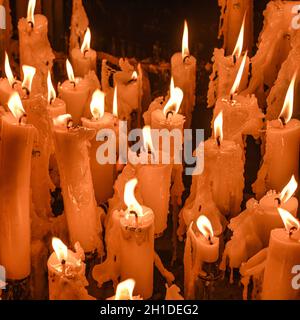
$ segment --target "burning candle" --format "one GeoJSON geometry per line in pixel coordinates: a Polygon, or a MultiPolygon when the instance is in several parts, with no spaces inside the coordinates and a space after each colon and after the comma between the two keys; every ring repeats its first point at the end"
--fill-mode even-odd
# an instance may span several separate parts
{"type": "MultiPolygon", "coordinates": [[[[91,146],[89,152],[90,156],[90,163],[92,175],[95,194],[96,199],[98,204],[106,202],[113,194],[113,186],[115,175],[115,165],[111,163],[99,163],[99,161],[103,161],[106,159],[97,159],[97,151],[104,141],[96,137],[91,142],[91,146]]],[[[115,122],[113,115],[105,112],[105,95],[101,90],[96,90],[93,95],[90,107],[93,118],[91,120],[86,118],[82,118],[82,122],[84,127],[97,130],[98,131],[102,129],[110,130],[114,130],[114,126],[115,122]]],[[[115,152],[116,155],[116,149],[115,152]]]]}
{"type": "Polygon", "coordinates": [[[282,110],[277,120],[269,121],[267,123],[266,135],[265,152],[262,165],[258,173],[258,177],[253,186],[253,189],[259,199],[267,190],[281,190],[292,175],[294,175],[296,179],[298,178],[299,162],[299,150],[300,128],[300,120],[292,119],[293,110],[294,88],[295,78],[295,74],[290,84],[286,96],[282,110]]]}
{"type": "Polygon", "coordinates": [[[293,268],[300,263],[300,222],[287,211],[278,207],[278,211],[285,225],[285,229],[275,229],[271,231],[270,242],[265,266],[263,286],[262,291],[262,300],[300,300],[300,291],[294,288],[292,280],[294,276],[293,272],[293,268]]]}
{"type": "Polygon", "coordinates": [[[59,93],[60,97],[66,104],[67,112],[72,115],[73,120],[75,125],[78,125],[84,113],[86,105],[89,100],[90,92],[88,83],[85,79],[79,78],[75,78],[73,70],[71,63],[67,59],[66,64],[67,72],[68,76],[68,80],[63,83],[59,88],[59,93]]]}
{"type": "Polygon", "coordinates": [[[82,78],[92,70],[96,72],[96,63],[97,55],[95,50],[91,49],[90,45],[91,41],[91,33],[89,28],[87,28],[81,48],[73,48],[71,52],[71,60],[74,67],[74,72],[76,77],[82,77],[82,78]]]}
{"type": "Polygon", "coordinates": [[[124,281],[119,283],[117,287],[115,296],[112,297],[107,300],[121,300],[125,301],[132,300],[141,300],[143,299],[139,297],[141,296],[133,296],[133,292],[135,287],[135,281],[132,279],[128,279],[124,281]]]}
{"type": "Polygon", "coordinates": [[[8,105],[11,112],[2,116],[1,121],[1,131],[0,150],[1,164],[0,191],[3,196],[0,197],[0,265],[5,266],[7,278],[14,280],[22,280],[26,278],[30,275],[31,265],[31,250],[30,245],[31,241],[30,224],[30,184],[31,158],[35,128],[31,125],[25,123],[26,117],[19,94],[15,92],[9,100],[8,105]]]}
{"type": "Polygon", "coordinates": [[[34,83],[34,92],[47,93],[47,71],[52,69],[54,56],[47,36],[48,32],[48,22],[46,17],[40,14],[34,15],[36,0],[30,0],[28,4],[27,18],[21,18],[18,23],[19,37],[20,61],[20,65],[31,65],[36,68],[37,72],[34,83]]]}
{"type": "Polygon", "coordinates": [[[72,121],[68,115],[54,119],[54,137],[55,151],[61,180],[61,184],[65,210],[69,232],[71,243],[74,245],[78,240],[87,254],[97,250],[100,256],[103,252],[101,234],[102,236],[102,228],[100,218],[100,213],[97,207],[94,192],[90,164],[88,147],[89,141],[96,135],[94,130],[81,127],[73,128],[71,125],[72,121]]]}
{"type": "Polygon", "coordinates": [[[210,80],[207,99],[208,107],[213,107],[218,99],[228,96],[230,93],[231,97],[237,90],[241,91],[247,88],[248,83],[249,63],[249,59],[246,52],[242,58],[242,54],[244,39],[244,30],[245,18],[244,18],[236,44],[231,56],[225,56],[225,52],[224,49],[215,49],[212,61],[213,61],[213,70],[211,75],[210,80]]]}
{"type": "Polygon", "coordinates": [[[152,210],[139,204],[134,195],[134,191],[138,181],[137,179],[132,179],[125,185],[124,196],[124,201],[127,207],[126,211],[124,213],[120,218],[121,235],[120,242],[120,267],[121,279],[126,280],[124,279],[134,278],[136,282],[134,293],[141,296],[145,299],[151,298],[153,291],[153,278],[154,256],[154,216],[152,210]]]}
{"type": "Polygon", "coordinates": [[[197,226],[192,222],[188,230],[187,235],[184,254],[184,273],[185,295],[186,299],[194,299],[194,287],[195,281],[199,275],[206,273],[202,269],[203,263],[213,263],[217,261],[219,257],[219,240],[214,234],[211,223],[207,217],[201,214],[197,220],[197,226]]]}
{"type": "Polygon", "coordinates": [[[52,238],[52,246],[54,251],[49,258],[47,264],[48,269],[49,291],[49,300],[95,300],[93,297],[89,296],[86,287],[88,286],[88,282],[85,276],[85,263],[81,260],[84,260],[84,253],[79,243],[74,244],[76,252],[69,250],[65,244],[59,238],[52,238]]]}
{"type": "Polygon", "coordinates": [[[172,56],[171,61],[171,69],[172,75],[174,79],[175,86],[183,90],[184,96],[180,111],[186,118],[185,127],[190,128],[191,127],[192,115],[194,108],[196,100],[195,101],[196,81],[196,66],[197,62],[195,58],[191,55],[189,49],[188,26],[186,20],[184,23],[184,29],[182,43],[182,52],[176,53],[172,56]]]}

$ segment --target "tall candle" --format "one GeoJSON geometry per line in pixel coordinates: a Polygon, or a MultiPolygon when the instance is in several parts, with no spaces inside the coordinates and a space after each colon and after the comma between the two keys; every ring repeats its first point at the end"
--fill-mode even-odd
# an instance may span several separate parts
{"type": "Polygon", "coordinates": [[[259,199],[267,190],[281,190],[292,175],[294,175],[297,180],[299,169],[300,121],[292,118],[294,89],[295,77],[293,77],[286,95],[283,107],[278,119],[267,122],[265,152],[262,165],[258,173],[257,179],[253,186],[253,189],[259,199]]]}
{"type": "Polygon", "coordinates": [[[300,300],[300,291],[293,287],[292,279],[294,278],[293,268],[300,263],[300,222],[295,218],[286,210],[279,208],[278,211],[285,225],[285,229],[274,229],[271,233],[264,274],[264,278],[262,292],[262,300],[300,300]]]}
{"type": "Polygon", "coordinates": [[[0,203],[0,264],[5,267],[7,278],[14,280],[20,280],[24,279],[30,275],[31,265],[31,254],[30,243],[31,239],[30,226],[30,183],[31,157],[35,130],[33,126],[24,123],[24,110],[19,95],[15,92],[10,99],[8,105],[12,114],[6,113],[1,120],[1,136],[0,147],[1,167],[0,188],[1,192],[0,203]]]}
{"type": "Polygon", "coordinates": [[[89,28],[87,28],[81,48],[73,48],[71,52],[71,58],[72,64],[74,67],[74,72],[76,77],[82,77],[82,78],[92,70],[96,72],[96,63],[97,55],[95,50],[91,49],[90,45],[91,41],[91,33],[89,28]]]}
{"type": "MultiPolygon", "coordinates": [[[[113,186],[115,175],[115,165],[110,163],[102,164],[99,163],[99,160],[105,160],[103,159],[97,159],[97,154],[98,148],[102,145],[104,141],[98,141],[96,136],[91,142],[91,146],[89,151],[90,163],[92,175],[95,194],[96,199],[98,204],[106,202],[113,194],[113,186]]],[[[104,112],[105,100],[105,94],[99,90],[96,90],[93,95],[91,103],[91,112],[93,116],[91,120],[86,118],[82,118],[83,127],[94,129],[98,132],[102,129],[114,130],[114,126],[115,122],[113,115],[109,113],[104,112]]]]}
{"type": "Polygon", "coordinates": [[[89,141],[93,138],[95,134],[94,130],[80,127],[76,128],[71,127],[67,127],[63,124],[59,125],[60,116],[54,129],[54,137],[55,149],[61,181],[61,184],[65,210],[71,243],[74,245],[78,240],[86,253],[97,251],[100,256],[103,252],[102,243],[102,228],[100,218],[100,213],[97,207],[94,194],[92,178],[91,174],[88,147],[89,141]]]}
{"type": "Polygon", "coordinates": [[[88,282],[85,276],[85,264],[82,260],[85,258],[84,253],[79,243],[74,244],[76,252],[69,250],[62,241],[57,238],[52,238],[52,244],[54,251],[49,258],[47,263],[49,284],[49,300],[96,300],[88,294],[86,287],[88,286],[88,282]]]}
{"type": "Polygon", "coordinates": [[[185,128],[191,128],[192,114],[195,106],[196,98],[195,94],[196,88],[196,66],[197,62],[195,58],[190,54],[188,42],[188,28],[186,20],[184,26],[184,30],[182,44],[182,52],[176,53],[172,56],[171,61],[171,69],[172,75],[174,79],[175,86],[181,88],[184,94],[184,98],[181,106],[180,113],[186,117],[185,128]]]}

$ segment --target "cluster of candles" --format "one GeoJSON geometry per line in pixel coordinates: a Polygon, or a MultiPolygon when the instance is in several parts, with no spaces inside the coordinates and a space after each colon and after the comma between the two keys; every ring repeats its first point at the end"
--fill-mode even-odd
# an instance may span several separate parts
{"type": "MultiPolygon", "coordinates": [[[[96,73],[97,52],[90,48],[91,32],[87,29],[81,48],[73,48],[66,63],[68,80],[58,86],[59,98],[51,82],[51,57],[47,35],[47,20],[43,15],[34,15],[35,1],[29,0],[27,18],[19,21],[20,55],[23,81],[15,79],[10,67],[8,54],[5,58],[5,70],[7,78],[0,80],[1,132],[0,151],[1,165],[0,194],[0,264],[4,266],[9,280],[23,280],[31,275],[31,231],[32,209],[42,219],[51,220],[50,193],[54,183],[61,187],[70,244],[75,247],[75,253],[56,237],[52,239],[53,252],[48,260],[49,299],[93,299],[86,290],[88,283],[85,276],[85,254],[97,252],[99,256],[106,256],[106,262],[94,267],[93,274],[99,285],[113,279],[117,292],[111,299],[149,299],[153,294],[153,270],[157,260],[154,248],[155,237],[161,236],[167,228],[171,184],[177,167],[172,164],[149,164],[140,166],[101,164],[97,161],[97,152],[105,142],[96,133],[101,129],[109,129],[119,134],[119,119],[130,119],[131,112],[139,109],[143,91],[141,66],[136,70],[125,60],[120,61],[121,71],[114,73],[114,88],[102,91],[96,73]],[[58,166],[59,182],[50,181],[49,165],[58,166]],[[109,200],[109,212],[105,218],[99,206],[109,200]],[[42,55],[32,52],[33,47],[42,48],[42,55]],[[104,242],[102,238],[104,225],[106,229],[104,242]]],[[[263,114],[254,95],[240,94],[248,86],[251,61],[243,47],[246,15],[244,16],[237,43],[231,56],[225,56],[224,50],[216,48],[207,104],[214,106],[213,136],[202,144],[205,162],[203,174],[194,176],[190,195],[180,213],[180,225],[177,232],[180,237],[186,233],[184,261],[184,298],[195,298],[195,284],[199,276],[205,276],[204,265],[215,263],[220,259],[222,247],[220,236],[223,230],[225,217],[231,219],[229,227],[233,229],[233,237],[225,246],[221,267],[244,268],[246,262],[265,248],[269,247],[264,266],[262,299],[299,299],[300,295],[290,286],[293,266],[300,263],[300,224],[297,218],[298,201],[292,196],[297,188],[300,129],[300,121],[292,119],[294,90],[296,73],[291,80],[282,109],[277,118],[268,122],[263,133],[263,114]],[[252,207],[247,203],[246,212],[240,213],[244,186],[245,138],[248,134],[265,142],[264,158],[254,190],[258,199],[252,207]]],[[[150,128],[168,130],[190,128],[196,93],[196,59],[190,55],[188,43],[188,27],[185,21],[181,53],[174,54],[171,61],[172,77],[169,98],[156,98],[144,114],[144,153],[151,158],[153,151],[150,128]]],[[[117,148],[114,155],[117,161],[118,153],[117,148]]],[[[117,147],[124,141],[116,141],[117,147]]],[[[178,297],[178,291],[172,298],[178,297]]]]}

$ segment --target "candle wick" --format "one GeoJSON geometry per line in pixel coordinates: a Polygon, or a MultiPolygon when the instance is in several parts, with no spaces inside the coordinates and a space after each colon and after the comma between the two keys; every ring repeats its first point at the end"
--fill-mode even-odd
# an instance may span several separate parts
{"type": "Polygon", "coordinates": [[[26,96],[29,97],[30,93],[29,89],[26,87],[22,87],[22,90],[25,91],[26,96]]]}
{"type": "Polygon", "coordinates": [[[279,119],[281,122],[284,127],[286,125],[286,121],[285,121],[284,117],[280,117],[279,119]]]}
{"type": "Polygon", "coordinates": [[[233,94],[231,94],[230,96],[230,100],[232,103],[233,99],[233,94]]]}
{"type": "Polygon", "coordinates": [[[212,238],[211,240],[211,235],[208,236],[208,240],[211,246],[212,244],[213,246],[212,238]]]}
{"type": "Polygon", "coordinates": [[[172,111],[168,111],[166,114],[166,118],[168,121],[169,117],[169,116],[173,116],[174,112],[172,111]]]}
{"type": "Polygon", "coordinates": [[[27,115],[25,112],[19,119],[19,125],[25,124],[26,123],[27,115]]]}
{"type": "Polygon", "coordinates": [[[221,145],[221,139],[219,135],[216,139],[218,147],[222,146],[221,145]]]}
{"type": "Polygon", "coordinates": [[[291,235],[292,236],[294,232],[298,230],[296,226],[294,226],[290,228],[289,231],[289,236],[291,239],[291,235]]]}
{"type": "Polygon", "coordinates": [[[76,82],[74,81],[70,81],[71,85],[72,83],[75,89],[76,86],[76,82]]]}
{"type": "Polygon", "coordinates": [[[71,129],[73,126],[73,119],[71,118],[67,120],[67,129],[71,129]]]}
{"type": "Polygon", "coordinates": [[[65,275],[66,264],[66,260],[64,259],[63,258],[61,262],[62,266],[62,271],[65,275]]]}
{"type": "Polygon", "coordinates": [[[137,226],[138,224],[138,219],[139,217],[136,211],[132,210],[130,210],[130,214],[134,215],[135,216],[136,224],[137,226]]]}
{"type": "Polygon", "coordinates": [[[84,50],[84,53],[83,54],[86,59],[86,53],[90,52],[89,51],[89,49],[84,50]]]}
{"type": "Polygon", "coordinates": [[[15,86],[18,84],[17,81],[14,81],[12,85],[12,88],[15,89],[15,86]]]}
{"type": "Polygon", "coordinates": [[[278,201],[278,206],[281,206],[281,199],[278,197],[276,197],[275,200],[278,201]]]}
{"type": "Polygon", "coordinates": [[[54,99],[55,98],[51,97],[49,102],[50,104],[51,106],[52,104],[54,100],[54,99]]]}
{"type": "Polygon", "coordinates": [[[233,63],[236,64],[237,60],[235,53],[233,56],[233,63]]]}
{"type": "Polygon", "coordinates": [[[185,55],[183,59],[183,63],[185,63],[189,60],[190,56],[191,55],[185,55]]]}
{"type": "Polygon", "coordinates": [[[28,21],[29,26],[30,24],[31,29],[35,28],[34,27],[34,23],[32,21],[28,21]]]}

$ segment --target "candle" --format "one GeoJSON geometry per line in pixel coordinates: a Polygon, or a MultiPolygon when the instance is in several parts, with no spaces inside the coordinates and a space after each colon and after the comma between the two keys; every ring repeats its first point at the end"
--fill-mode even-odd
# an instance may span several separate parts
{"type": "Polygon", "coordinates": [[[300,225],[299,221],[284,209],[278,208],[278,211],[285,225],[285,229],[273,229],[270,236],[270,242],[265,266],[263,286],[262,291],[262,300],[300,300],[300,291],[293,287],[293,283],[292,280],[294,276],[293,272],[293,268],[300,263],[300,225]]]}
{"type": "Polygon", "coordinates": [[[48,93],[47,98],[48,104],[48,108],[47,108],[49,116],[53,119],[61,115],[66,114],[66,105],[64,101],[58,98],[57,98],[55,90],[52,83],[50,70],[49,72],[48,70],[47,85],[48,93]]]}
{"type": "Polygon", "coordinates": [[[112,297],[107,299],[108,300],[116,300],[120,301],[121,300],[125,301],[132,300],[144,300],[139,296],[133,296],[133,292],[135,287],[135,281],[132,279],[128,279],[124,281],[119,283],[117,287],[115,296],[112,297]]]}
{"type": "Polygon", "coordinates": [[[250,71],[250,61],[247,55],[247,50],[242,58],[242,54],[244,39],[244,19],[243,21],[239,36],[235,47],[231,55],[225,57],[225,53],[224,49],[215,49],[212,61],[213,61],[213,70],[211,75],[210,80],[207,99],[208,107],[213,107],[218,99],[221,98],[234,94],[237,90],[242,91],[247,88],[249,79],[248,74],[250,71]]]}
{"type": "Polygon", "coordinates": [[[8,102],[8,106],[12,114],[7,113],[1,117],[1,135],[0,146],[1,166],[0,191],[1,189],[0,206],[0,265],[5,266],[7,278],[14,280],[22,280],[26,278],[30,275],[31,265],[31,256],[30,241],[31,237],[30,230],[30,183],[31,157],[35,130],[33,126],[25,123],[25,112],[23,108],[21,100],[18,94],[14,93],[8,102]]]}
{"type": "Polygon", "coordinates": [[[182,43],[182,52],[174,54],[171,59],[171,69],[172,75],[174,79],[175,86],[181,88],[184,94],[184,98],[181,107],[180,113],[186,117],[185,128],[191,128],[192,115],[194,108],[196,100],[195,101],[196,81],[196,67],[197,61],[192,55],[191,57],[188,44],[188,26],[186,20],[184,24],[184,29],[182,43]]]}
{"type": "Polygon", "coordinates": [[[55,151],[61,180],[61,184],[65,210],[69,232],[71,243],[74,245],[78,240],[87,254],[97,250],[100,256],[103,252],[101,234],[102,236],[102,228],[100,218],[100,213],[97,207],[94,193],[91,173],[88,147],[89,141],[93,138],[95,134],[94,130],[81,127],[71,127],[71,122],[69,116],[61,116],[55,119],[54,137],[55,151]],[[68,126],[64,125],[68,120],[68,126]]]}
{"type": "Polygon", "coordinates": [[[37,72],[34,83],[34,92],[47,93],[47,71],[52,69],[54,56],[47,36],[48,30],[48,22],[46,17],[40,14],[34,15],[36,0],[30,0],[28,4],[27,18],[21,18],[18,23],[19,37],[20,61],[20,65],[30,65],[36,68],[37,72]]]}
{"type": "Polygon", "coordinates": [[[90,91],[88,82],[84,79],[80,78],[75,78],[73,70],[71,63],[67,59],[66,64],[67,72],[69,80],[65,81],[59,88],[59,94],[61,99],[66,103],[67,113],[71,114],[75,125],[79,124],[82,116],[83,116],[86,106],[89,100],[90,91]]]}
{"type": "Polygon", "coordinates": [[[83,77],[82,78],[92,70],[96,72],[96,62],[97,56],[96,51],[90,48],[91,38],[91,33],[89,28],[87,28],[81,48],[73,48],[71,52],[71,57],[72,65],[74,66],[74,70],[75,76],[79,77],[83,77]]]}
{"type": "Polygon", "coordinates": [[[134,191],[138,181],[137,179],[132,179],[126,184],[124,192],[124,201],[127,207],[127,209],[120,218],[121,237],[120,240],[120,269],[121,279],[124,280],[130,278],[134,278],[136,282],[136,286],[134,291],[135,295],[139,295],[146,299],[152,298],[153,290],[153,278],[154,256],[154,216],[152,210],[139,204],[134,195],[134,191]]]}
{"type": "MultiPolygon", "coordinates": [[[[91,142],[91,146],[89,151],[90,163],[92,175],[95,194],[96,199],[98,204],[106,202],[113,194],[113,186],[115,174],[115,165],[110,163],[101,163],[98,161],[103,161],[106,159],[98,159],[97,154],[98,148],[104,143],[103,139],[101,142],[96,136],[91,142]]],[[[101,90],[96,90],[93,95],[90,107],[93,117],[91,120],[86,118],[82,118],[82,123],[84,127],[97,130],[100,134],[101,129],[109,130],[114,130],[114,126],[115,122],[113,115],[109,113],[104,113],[105,101],[105,95],[101,90]]]]}
{"type": "Polygon", "coordinates": [[[81,260],[84,260],[84,253],[79,243],[74,244],[76,252],[69,250],[61,240],[57,238],[52,238],[52,244],[54,251],[49,258],[47,264],[48,269],[49,291],[49,300],[96,300],[88,294],[86,287],[88,286],[88,282],[85,276],[85,263],[81,260]]]}
{"type": "Polygon", "coordinates": [[[187,233],[187,237],[185,246],[184,257],[184,275],[185,295],[185,299],[194,299],[194,285],[195,281],[199,275],[205,275],[205,271],[202,268],[203,263],[213,263],[217,261],[219,257],[219,240],[214,234],[211,224],[209,220],[206,216],[202,215],[197,219],[197,228],[192,221],[187,233]]]}
{"type": "Polygon", "coordinates": [[[265,149],[265,153],[263,159],[263,163],[258,173],[257,181],[253,185],[253,190],[259,199],[267,190],[281,190],[291,176],[295,175],[296,180],[298,178],[299,162],[299,149],[300,127],[300,120],[292,119],[295,76],[294,76],[289,86],[282,110],[277,120],[269,121],[267,123],[265,149]]]}

